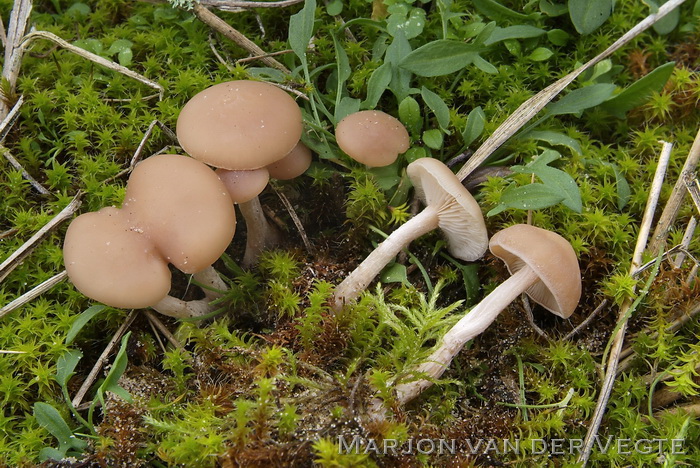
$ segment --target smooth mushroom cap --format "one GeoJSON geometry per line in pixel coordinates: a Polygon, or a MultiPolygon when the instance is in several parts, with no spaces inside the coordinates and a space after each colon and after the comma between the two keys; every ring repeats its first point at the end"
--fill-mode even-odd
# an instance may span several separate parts
{"type": "Polygon", "coordinates": [[[489,247],[493,254],[504,261],[510,273],[514,274],[527,265],[540,277],[539,281],[525,291],[530,298],[553,313],[567,319],[577,307],[581,294],[581,274],[576,254],[568,241],[556,233],[526,224],[517,224],[509,227],[495,234],[491,239],[489,247]]]}
{"type": "Polygon", "coordinates": [[[152,306],[167,295],[171,286],[171,274],[167,264],[146,234],[140,229],[130,224],[127,212],[113,207],[107,207],[96,212],[83,214],[75,218],[69,226],[65,238],[63,249],[64,260],[68,276],[77,289],[86,296],[110,306],[121,308],[140,308],[152,306]]]}
{"type": "Polygon", "coordinates": [[[434,158],[421,158],[408,165],[407,173],[415,188],[417,195],[426,206],[431,206],[438,209],[438,224],[448,241],[448,250],[453,256],[466,261],[474,261],[482,257],[486,251],[488,244],[488,234],[480,207],[476,201],[456,176],[445,164],[434,158]]]}
{"type": "Polygon", "coordinates": [[[407,130],[399,120],[381,111],[369,110],[354,113],[347,116],[338,123],[335,133],[338,146],[350,157],[370,167],[378,167],[390,165],[397,159],[398,155],[408,150],[410,145],[410,139],[407,130]]]}
{"type": "Polygon", "coordinates": [[[184,106],[177,120],[176,132],[182,148],[194,158],[216,167],[232,170],[251,170],[266,166],[282,158],[291,151],[300,139],[302,131],[302,117],[300,109],[292,97],[275,86],[262,82],[240,80],[217,84],[198,93],[184,106]]]}
{"type": "Polygon", "coordinates": [[[244,203],[249,201],[258,196],[268,184],[270,176],[266,167],[254,170],[238,171],[234,171],[223,169],[217,169],[216,173],[225,186],[229,195],[231,200],[235,203],[244,203]]]}
{"type": "Polygon", "coordinates": [[[163,256],[176,267],[186,273],[196,273],[211,265],[220,257],[232,240],[235,230],[235,212],[226,188],[212,169],[197,160],[182,155],[155,155],[139,163],[133,171],[127,184],[124,208],[129,211],[134,223],[144,230],[153,241],[163,256]]]}
{"type": "Polygon", "coordinates": [[[283,158],[276,162],[266,167],[271,178],[282,180],[290,180],[302,175],[310,166],[312,161],[312,157],[311,150],[303,143],[299,141],[292,151],[283,158]]]}

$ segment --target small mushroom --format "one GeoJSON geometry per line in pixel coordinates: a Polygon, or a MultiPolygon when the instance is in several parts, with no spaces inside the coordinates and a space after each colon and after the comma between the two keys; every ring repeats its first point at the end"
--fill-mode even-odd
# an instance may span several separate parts
{"type": "Polygon", "coordinates": [[[232,241],[236,223],[235,213],[225,186],[213,170],[197,160],[182,155],[157,155],[144,160],[135,167],[127,183],[124,207],[130,214],[133,223],[146,232],[166,260],[185,273],[195,273],[206,269],[218,259],[232,241]]]}
{"type": "Polygon", "coordinates": [[[63,250],[64,260],[68,276],[77,289],[86,296],[108,305],[121,308],[141,308],[155,305],[168,294],[171,286],[171,274],[166,261],[142,229],[132,226],[125,211],[112,207],[107,207],[96,212],[83,214],[75,218],[70,224],[66,233],[63,250]]]}
{"type": "Polygon", "coordinates": [[[198,93],[183,108],[178,118],[176,130],[180,144],[194,158],[221,169],[218,176],[227,181],[229,188],[234,187],[233,200],[238,203],[248,229],[248,240],[243,262],[246,267],[256,263],[260,251],[277,243],[276,232],[264,216],[257,196],[265,185],[260,186],[260,190],[255,193],[259,184],[268,176],[265,172],[259,171],[253,174],[241,174],[237,172],[259,170],[282,159],[293,150],[299,142],[303,128],[301,112],[295,101],[287,93],[272,85],[262,82],[240,80],[217,84],[198,93]],[[242,193],[254,193],[247,201],[237,201],[242,193]],[[222,170],[236,171],[227,177],[222,170]]]}
{"type": "Polygon", "coordinates": [[[312,159],[312,155],[310,150],[305,144],[300,141],[286,156],[278,161],[271,164],[266,167],[271,178],[282,180],[291,180],[303,174],[310,166],[312,159]]]}
{"type": "MultiPolygon", "coordinates": [[[[524,292],[534,301],[561,318],[568,318],[577,307],[581,294],[581,277],[577,257],[571,245],[558,234],[526,224],[518,224],[500,231],[491,238],[489,248],[494,255],[503,260],[512,276],[496,288],[448,331],[437,348],[425,362],[418,367],[417,373],[433,379],[439,378],[465,343],[484,331],[509,304],[524,292]]],[[[404,404],[432,385],[432,380],[422,379],[398,385],[396,389],[398,404],[404,404]]]]}
{"type": "Polygon", "coordinates": [[[336,288],[334,298],[334,307],[337,311],[346,303],[353,302],[385,266],[404,248],[413,240],[440,226],[448,241],[448,249],[453,256],[466,261],[475,261],[485,253],[488,243],[488,237],[482,213],[477,203],[450,169],[438,160],[430,158],[421,158],[408,165],[407,172],[415,188],[417,195],[426,206],[421,212],[394,231],[336,288]]]}
{"type": "Polygon", "coordinates": [[[407,130],[399,120],[384,112],[373,110],[367,110],[351,114],[341,120],[336,127],[335,135],[338,146],[351,158],[370,167],[380,167],[390,165],[397,159],[398,155],[407,151],[410,145],[410,139],[407,130]]]}

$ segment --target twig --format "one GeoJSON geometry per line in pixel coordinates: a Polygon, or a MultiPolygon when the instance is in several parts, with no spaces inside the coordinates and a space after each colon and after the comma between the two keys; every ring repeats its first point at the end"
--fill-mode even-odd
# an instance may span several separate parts
{"type": "MultiPolygon", "coordinates": [[[[691,219],[688,223],[681,243],[683,250],[689,249],[690,244],[694,236],[697,225],[697,220],[695,217],[691,217],[691,219]]],[[[686,255],[684,251],[682,251],[676,255],[672,262],[675,268],[680,268],[685,259],[686,255]]]]}
{"type": "Polygon", "coordinates": [[[5,29],[4,24],[1,18],[0,19],[0,41],[2,44],[3,48],[6,48],[7,44],[7,35],[5,29]]]}
{"type": "Polygon", "coordinates": [[[478,167],[496,150],[537,114],[548,103],[579,76],[583,72],[615,52],[651,26],[668,13],[686,1],[684,0],[671,0],[659,7],[656,13],[649,15],[626,33],[601,53],[577,69],[547,87],[519,106],[494,132],[477,150],[472,157],[460,170],[456,176],[463,181],[468,175],[478,167]]]}
{"type": "Polygon", "coordinates": [[[16,102],[12,108],[0,124],[0,143],[2,143],[13,126],[19,116],[19,108],[23,105],[24,101],[23,95],[20,95],[16,102]]]}
{"type": "MultiPolygon", "coordinates": [[[[589,458],[605,411],[611,394],[617,372],[618,362],[626,331],[629,311],[633,302],[631,298],[627,298],[620,307],[616,328],[618,330],[612,338],[612,344],[605,371],[603,383],[589,429],[584,440],[584,446],[576,461],[585,466],[589,458]]],[[[647,242],[655,209],[658,202],[670,156],[672,144],[664,142],[650,190],[640,228],[630,268],[630,275],[639,268],[647,242]]]]}
{"type": "Polygon", "coordinates": [[[246,63],[252,61],[258,60],[263,58],[283,55],[294,52],[290,49],[286,49],[281,51],[263,54],[263,55],[252,56],[236,60],[236,63],[246,63]]]}
{"type": "MultiPolygon", "coordinates": [[[[690,307],[690,311],[681,315],[669,324],[665,329],[665,333],[673,333],[678,330],[700,312],[700,303],[697,303],[690,307]]],[[[630,368],[635,358],[632,347],[627,347],[621,351],[620,356],[625,358],[619,365],[617,370],[618,374],[624,372],[630,368]]],[[[652,332],[649,337],[652,340],[657,340],[659,335],[658,332],[652,332]]]]}
{"type": "Polygon", "coordinates": [[[22,52],[29,46],[31,42],[39,38],[48,40],[57,44],[61,47],[74,53],[79,56],[98,64],[104,67],[122,74],[129,77],[158,91],[159,99],[162,100],[164,95],[164,88],[159,84],[125,67],[86,50],[69,43],[56,35],[47,31],[37,31],[26,35],[20,45],[22,52]]]}
{"type": "Polygon", "coordinates": [[[51,193],[45,188],[25,170],[23,166],[17,161],[6,147],[0,145],[0,151],[3,155],[14,168],[21,173],[23,178],[27,180],[41,195],[48,195],[51,193]]]}
{"type": "Polygon", "coordinates": [[[696,417],[700,416],[700,403],[691,403],[691,404],[680,406],[670,409],[662,411],[655,413],[655,417],[660,417],[662,413],[680,414],[684,413],[690,416],[696,417]]]}
{"type": "Polygon", "coordinates": [[[16,228],[11,228],[5,231],[1,232],[0,233],[0,239],[3,239],[12,235],[16,234],[18,231],[18,229],[16,228]]]}
{"type": "Polygon", "coordinates": [[[309,254],[313,254],[315,250],[313,246],[309,240],[307,236],[304,228],[293,207],[285,195],[274,187],[272,187],[274,191],[278,196],[290,215],[301,237],[303,242],[306,249],[309,254]]]}
{"type": "Polygon", "coordinates": [[[535,324],[534,320],[534,316],[528,298],[526,294],[522,294],[521,297],[528,321],[531,327],[541,336],[545,338],[548,338],[547,334],[539,327],[535,324]]]}
{"type": "Polygon", "coordinates": [[[1,318],[20,307],[26,304],[50,289],[67,278],[67,274],[65,270],[50,278],[1,308],[0,309],[0,318],[1,318]]]}
{"type": "Polygon", "coordinates": [[[152,323],[166,338],[173,346],[179,349],[184,349],[183,345],[179,342],[163,323],[154,313],[149,310],[144,310],[144,314],[145,313],[150,323],[152,323]]]}
{"type": "Polygon", "coordinates": [[[116,332],[96,362],[92,369],[76,394],[72,401],[74,407],[79,407],[87,392],[96,379],[98,374],[107,360],[110,353],[134,320],[137,314],[137,310],[132,310],[118,330],[116,332]]]}
{"type": "Polygon", "coordinates": [[[17,265],[22,262],[41,241],[57,226],[64,221],[70,218],[77,210],[80,206],[81,202],[82,192],[78,192],[69,204],[60,212],[3,262],[0,266],[0,283],[4,280],[17,265]]]}
{"type": "MultiPolygon", "coordinates": [[[[2,73],[2,78],[8,81],[11,90],[14,92],[21,65],[23,50],[21,46],[23,36],[27,27],[32,8],[32,4],[31,0],[18,0],[14,2],[8,26],[7,37],[5,43],[5,48],[4,61],[2,73]]],[[[0,119],[4,119],[7,114],[8,110],[7,104],[0,100],[0,119]]]]}
{"type": "Polygon", "coordinates": [[[148,321],[154,336],[155,336],[156,340],[157,340],[162,352],[165,354],[167,350],[161,338],[159,333],[152,320],[151,321],[149,317],[148,321]]]}
{"type": "Polygon", "coordinates": [[[586,328],[587,326],[607,304],[607,299],[604,299],[588,317],[571,331],[563,337],[563,340],[568,340],[577,334],[582,330],[586,328]]]}
{"type": "MultiPolygon", "coordinates": [[[[254,55],[261,56],[266,55],[266,52],[244,35],[213,13],[201,4],[195,3],[192,10],[194,14],[198,19],[254,55]]],[[[260,60],[266,65],[277,69],[287,74],[292,73],[283,64],[270,57],[264,57],[260,60]]]]}
{"type": "Polygon", "coordinates": [[[222,11],[237,12],[243,9],[256,8],[281,8],[291,6],[302,2],[305,0],[289,0],[265,2],[251,1],[221,0],[202,0],[199,2],[203,5],[212,7],[222,11]]]}
{"type": "Polygon", "coordinates": [[[227,62],[221,55],[216,48],[214,44],[214,36],[213,32],[210,32],[208,41],[210,48],[212,52],[219,61],[222,64],[230,71],[234,70],[230,63],[227,62]]]}
{"type": "Polygon", "coordinates": [[[700,211],[700,183],[697,178],[696,179],[688,180],[686,183],[686,187],[699,213],[700,211]]]}
{"type": "Polygon", "coordinates": [[[661,214],[650,243],[649,249],[652,254],[656,253],[665,240],[668,233],[677,216],[685,195],[686,186],[686,180],[695,170],[700,160],[700,130],[699,130],[692,145],[683,167],[675,184],[671,194],[661,214]]]}

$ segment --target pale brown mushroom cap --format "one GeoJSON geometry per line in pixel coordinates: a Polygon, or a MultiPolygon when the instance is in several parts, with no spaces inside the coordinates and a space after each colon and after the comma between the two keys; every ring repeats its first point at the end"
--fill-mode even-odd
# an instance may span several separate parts
{"type": "Polygon", "coordinates": [[[210,87],[195,95],[183,108],[178,118],[176,130],[179,142],[188,154],[201,161],[216,167],[232,170],[251,170],[266,166],[282,158],[291,151],[300,139],[302,131],[302,116],[298,105],[287,93],[272,85],[262,82],[240,80],[221,83],[210,87]]]}
{"type": "Polygon", "coordinates": [[[302,175],[310,166],[312,161],[312,157],[311,150],[303,143],[300,140],[293,150],[283,158],[276,162],[271,164],[266,167],[271,178],[282,180],[290,180],[302,175]]]}
{"type": "Polygon", "coordinates": [[[348,156],[370,167],[380,167],[390,165],[397,159],[398,155],[408,150],[410,145],[410,139],[407,130],[399,120],[384,112],[373,110],[367,110],[354,113],[347,116],[338,123],[335,133],[337,144],[348,156]]]}
{"type": "Polygon", "coordinates": [[[581,295],[581,274],[576,254],[568,241],[556,233],[526,224],[517,224],[509,227],[495,234],[488,245],[492,253],[505,262],[510,273],[514,274],[527,264],[541,279],[525,291],[531,299],[560,317],[567,318],[571,315],[577,306],[581,295]]]}
{"type": "Polygon", "coordinates": [[[477,202],[456,176],[445,164],[434,158],[421,158],[408,165],[407,173],[415,188],[417,195],[426,206],[436,208],[438,212],[438,224],[448,241],[448,250],[453,256],[466,261],[474,261],[482,257],[486,251],[488,244],[488,235],[481,210],[477,202]]]}
{"type": "Polygon", "coordinates": [[[83,214],[74,219],[69,226],[65,238],[63,250],[64,260],[68,276],[77,289],[86,296],[110,306],[121,308],[142,308],[154,305],[168,294],[171,286],[171,274],[165,261],[155,247],[148,236],[140,229],[131,225],[126,212],[113,207],[107,207],[96,212],[83,214]]]}
{"type": "Polygon", "coordinates": [[[155,155],[139,163],[133,171],[127,184],[124,209],[129,211],[133,222],[151,237],[164,258],[185,273],[196,273],[211,265],[220,257],[232,240],[235,230],[235,211],[225,186],[212,169],[197,160],[182,155],[155,155]]]}
{"type": "Polygon", "coordinates": [[[249,201],[258,196],[268,184],[270,177],[267,168],[261,168],[256,170],[234,171],[223,169],[217,169],[216,173],[224,184],[231,199],[235,203],[244,203],[249,201]]]}

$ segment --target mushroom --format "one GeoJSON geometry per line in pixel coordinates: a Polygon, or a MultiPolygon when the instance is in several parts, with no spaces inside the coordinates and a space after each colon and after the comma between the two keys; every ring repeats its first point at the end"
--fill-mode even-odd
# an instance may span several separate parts
{"type": "Polygon", "coordinates": [[[335,135],[338,146],[351,158],[370,167],[380,167],[390,165],[397,159],[398,155],[407,151],[410,145],[410,139],[407,130],[399,120],[384,112],[373,110],[367,110],[350,114],[341,120],[336,127],[335,135]]]}
{"type": "Polygon", "coordinates": [[[413,240],[440,226],[448,241],[448,249],[453,256],[466,261],[475,261],[485,253],[488,243],[488,237],[482,213],[477,203],[451,170],[438,160],[430,158],[421,158],[408,165],[407,172],[416,190],[416,194],[426,206],[424,210],[394,231],[335,289],[334,307],[337,311],[346,303],[354,302],[357,297],[392,259],[413,240]]]}
{"type": "Polygon", "coordinates": [[[404,405],[434,383],[432,379],[439,378],[466,342],[484,331],[509,304],[524,292],[533,300],[557,316],[568,318],[576,308],[581,295],[581,277],[577,257],[569,242],[556,233],[526,224],[518,224],[500,231],[491,238],[489,248],[494,255],[504,261],[512,276],[497,287],[446,333],[440,344],[426,361],[417,368],[416,373],[422,377],[418,380],[396,386],[397,402],[404,405]]]}
{"type": "Polygon", "coordinates": [[[271,178],[282,180],[291,180],[303,174],[310,166],[312,159],[311,151],[305,144],[300,141],[286,156],[278,161],[271,164],[266,167],[271,178]]]}
{"type": "MultiPolygon", "coordinates": [[[[298,143],[302,133],[302,114],[293,98],[275,86],[262,82],[240,80],[221,83],[210,87],[195,95],[183,108],[178,118],[176,130],[180,145],[194,158],[223,170],[236,171],[251,171],[263,168],[280,160],[292,151],[298,143]]],[[[276,243],[275,232],[263,216],[257,192],[249,200],[238,202],[248,230],[248,239],[244,261],[246,267],[256,263],[261,250],[276,243]]],[[[223,179],[246,179],[260,181],[264,178],[263,173],[245,176],[234,175],[229,178],[220,170],[218,175],[223,179]]]]}
{"type": "Polygon", "coordinates": [[[110,306],[121,308],[140,308],[151,307],[165,315],[179,318],[200,316],[210,312],[208,301],[183,301],[168,295],[171,285],[171,275],[168,264],[151,239],[143,230],[133,225],[127,212],[113,207],[107,207],[95,212],[82,214],[72,221],[66,233],[63,250],[64,260],[68,276],[76,288],[86,296],[110,306]]]}

